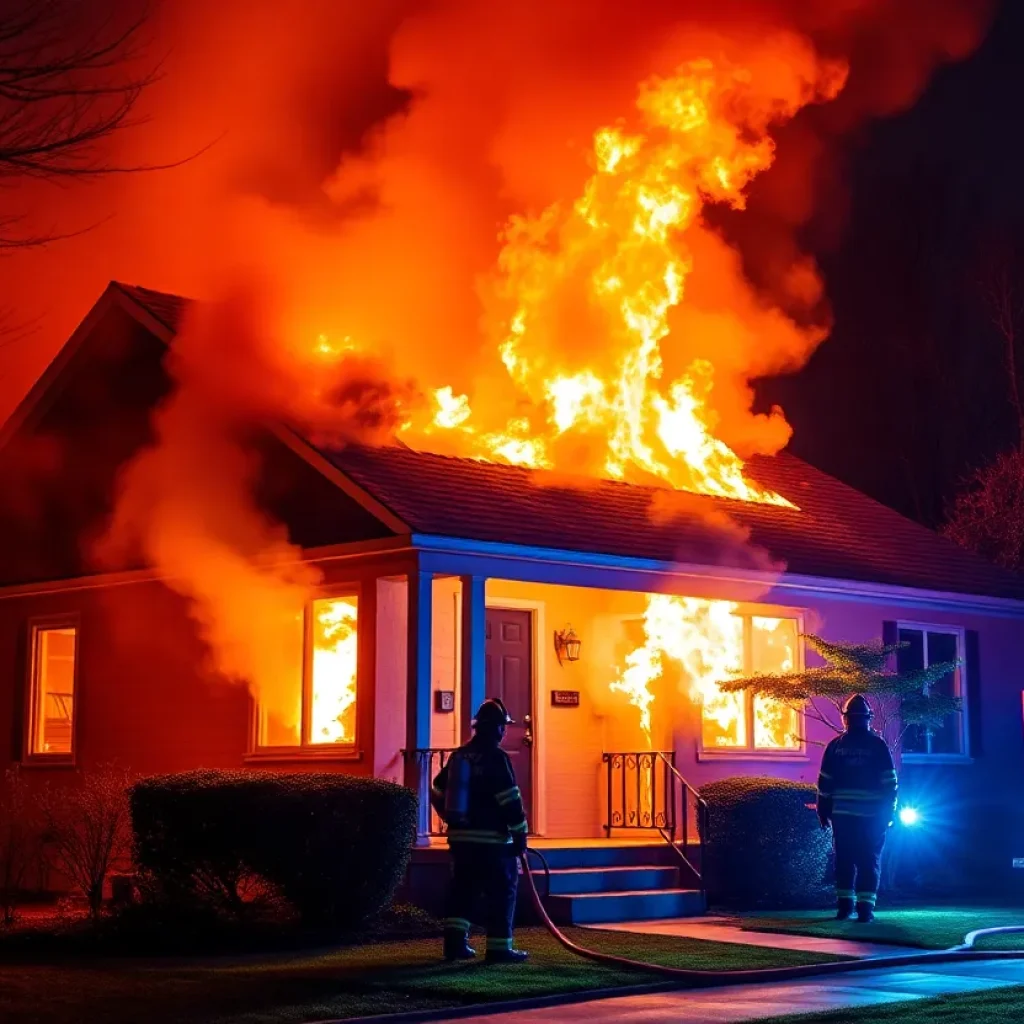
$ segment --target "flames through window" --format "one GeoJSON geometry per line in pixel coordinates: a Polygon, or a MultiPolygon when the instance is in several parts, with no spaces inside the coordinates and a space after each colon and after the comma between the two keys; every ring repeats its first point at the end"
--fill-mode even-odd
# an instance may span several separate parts
{"type": "Polygon", "coordinates": [[[355,740],[355,724],[357,689],[358,639],[358,607],[356,596],[321,598],[311,604],[311,653],[308,683],[308,742],[312,744],[353,744],[355,740]]]}
{"type": "Polygon", "coordinates": [[[284,671],[276,686],[263,688],[260,699],[257,748],[269,749],[333,746],[349,747],[355,745],[358,698],[358,598],[354,594],[322,597],[311,602],[306,611],[305,672],[300,657],[302,638],[301,630],[302,616],[298,615],[294,637],[295,661],[291,670],[284,671]]]}
{"type": "Polygon", "coordinates": [[[734,603],[668,595],[648,595],[643,624],[644,640],[628,653],[611,688],[624,694],[639,712],[641,728],[649,746],[652,741],[652,722],[658,705],[653,685],[663,674],[680,672],[683,689],[701,708],[701,746],[706,751],[750,750],[787,751],[799,749],[801,742],[800,715],[796,709],[767,698],[722,692],[719,681],[753,673],[783,673],[799,668],[799,632],[797,619],[753,614],[734,603]]]}

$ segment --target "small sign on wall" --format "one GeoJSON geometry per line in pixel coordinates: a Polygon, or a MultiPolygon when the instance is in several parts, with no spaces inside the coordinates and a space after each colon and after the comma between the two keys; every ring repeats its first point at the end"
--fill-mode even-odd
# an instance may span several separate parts
{"type": "Polygon", "coordinates": [[[440,713],[450,713],[455,711],[455,691],[449,690],[437,690],[435,693],[435,710],[440,713]]]}
{"type": "Polygon", "coordinates": [[[580,691],[554,690],[551,693],[551,700],[552,706],[559,707],[580,707],[580,691]]]}
{"type": "Polygon", "coordinates": [[[1013,858],[1012,864],[1014,869],[1024,869],[1024,858],[1013,858]]]}

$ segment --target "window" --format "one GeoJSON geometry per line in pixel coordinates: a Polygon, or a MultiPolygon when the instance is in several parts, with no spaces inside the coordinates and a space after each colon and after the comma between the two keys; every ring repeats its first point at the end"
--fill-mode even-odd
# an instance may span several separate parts
{"type": "MultiPolygon", "coordinates": [[[[897,664],[900,671],[920,670],[934,664],[946,662],[963,662],[963,636],[960,630],[938,627],[902,625],[898,629],[898,641],[907,645],[897,652],[897,664]]],[[[918,725],[908,726],[903,736],[902,747],[903,755],[962,757],[966,752],[963,710],[946,716],[940,725],[926,727],[918,725]]],[[[931,692],[959,698],[964,697],[962,670],[958,667],[931,686],[931,692]]]]}
{"type": "MultiPolygon", "coordinates": [[[[266,686],[259,697],[257,746],[264,749],[303,748],[311,752],[334,748],[353,748],[356,740],[358,642],[358,598],[354,595],[338,595],[313,600],[307,609],[305,619],[306,627],[304,669],[297,662],[295,670],[271,692],[266,686]]],[[[296,633],[297,646],[302,643],[301,634],[296,633]]]]}
{"type": "Polygon", "coordinates": [[[77,664],[77,626],[69,623],[58,625],[38,625],[31,628],[31,684],[29,729],[27,749],[29,757],[69,761],[73,758],[77,664]]]}
{"type": "MultiPolygon", "coordinates": [[[[798,751],[802,745],[799,711],[774,700],[745,693],[723,693],[712,685],[704,688],[702,696],[702,746],[705,751],[798,751]]],[[[797,619],[735,613],[722,628],[723,646],[731,652],[734,664],[722,667],[733,674],[782,673],[799,669],[799,629],[797,619]]]]}

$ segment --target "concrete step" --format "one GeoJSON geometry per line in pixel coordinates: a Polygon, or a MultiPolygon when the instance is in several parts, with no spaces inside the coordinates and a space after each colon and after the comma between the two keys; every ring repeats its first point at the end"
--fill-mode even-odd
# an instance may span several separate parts
{"type": "MultiPolygon", "coordinates": [[[[660,840],[656,843],[629,845],[593,844],[578,846],[538,847],[551,870],[635,866],[676,866],[680,863],[678,854],[665,842],[660,840]]],[[[540,862],[536,857],[530,857],[533,868],[539,868],[540,862]]]]}
{"type": "MultiPolygon", "coordinates": [[[[574,868],[555,869],[550,872],[550,895],[565,895],[646,890],[665,890],[675,888],[679,883],[679,870],[673,866],[651,865],[574,868]]],[[[545,872],[534,870],[533,875],[536,886],[541,893],[545,893],[545,872]]]]}
{"type": "Polygon", "coordinates": [[[548,911],[557,924],[577,925],[698,916],[705,912],[704,899],[699,890],[681,889],[670,889],[554,895],[548,901],[548,911]]]}

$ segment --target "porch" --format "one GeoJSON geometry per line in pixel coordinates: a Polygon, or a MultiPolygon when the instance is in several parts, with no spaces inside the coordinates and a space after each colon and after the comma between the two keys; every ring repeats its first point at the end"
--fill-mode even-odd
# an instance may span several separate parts
{"type": "Polygon", "coordinates": [[[420,794],[419,844],[444,831],[429,805],[430,783],[453,749],[470,738],[473,713],[486,696],[501,697],[515,720],[502,744],[513,762],[534,838],[575,841],[635,837],[688,846],[698,835],[699,785],[767,761],[772,773],[799,779],[809,771],[803,725],[789,709],[769,707],[750,697],[720,694],[714,681],[731,671],[779,671],[800,663],[800,610],[750,601],[734,579],[727,589],[712,577],[688,577],[684,586],[667,572],[643,574],[535,561],[514,565],[505,557],[501,576],[422,573],[379,584],[392,593],[377,598],[378,752],[387,728],[397,750],[388,773],[420,794]],[[671,653],[651,642],[650,633],[660,628],[676,637],[671,653]],[[651,627],[654,601],[677,619],[651,627]],[[512,567],[549,579],[509,578],[512,567]],[[397,732],[404,705],[404,744],[397,732]],[[576,643],[569,649],[564,640],[570,631],[576,643]],[[405,659],[393,656],[405,644],[405,659]]]}
{"type": "Polygon", "coordinates": [[[756,705],[749,696],[720,695],[713,683],[727,671],[778,671],[800,662],[801,609],[786,605],[786,591],[757,573],[682,567],[669,563],[414,535],[397,574],[375,579],[374,774],[403,782],[419,795],[418,837],[410,883],[423,893],[442,894],[447,873],[442,826],[429,806],[430,784],[452,750],[470,738],[474,710],[489,695],[502,698],[516,722],[503,741],[524,794],[541,888],[551,882],[556,915],[576,922],[678,916],[703,908],[699,786],[709,781],[754,770],[797,779],[811,772],[797,716],[756,705]],[[684,628],[670,657],[651,660],[649,610],[656,601],[668,603],[684,628]],[[563,640],[570,627],[580,647],[571,654],[563,640]],[[642,680],[630,669],[647,665],[642,680]]]}
{"type": "MultiPolygon", "coordinates": [[[[565,925],[608,924],[629,921],[674,919],[702,915],[706,910],[706,896],[700,874],[702,847],[696,839],[689,847],[666,843],[662,838],[609,838],[593,839],[531,839],[528,856],[534,883],[553,921],[565,925]]],[[[446,840],[435,835],[413,850],[404,898],[441,917],[450,869],[446,840]]],[[[521,884],[516,918],[523,924],[537,923],[532,905],[521,884]]]]}
{"type": "Polygon", "coordinates": [[[392,727],[399,695],[406,701],[406,744],[401,747],[400,778],[420,795],[419,845],[443,833],[443,826],[429,806],[430,784],[454,748],[470,738],[473,713],[486,696],[501,697],[514,719],[502,745],[513,762],[534,838],[575,841],[633,837],[685,846],[698,837],[698,799],[695,785],[680,766],[688,745],[701,742],[701,705],[684,685],[680,671],[651,671],[642,682],[628,667],[645,648],[644,615],[649,595],[643,592],[494,578],[436,576],[391,603],[378,599],[378,649],[395,651],[402,603],[408,608],[409,690],[397,671],[389,680],[378,671],[378,711],[387,708],[392,727]],[[570,630],[579,642],[568,652],[563,638],[570,630]],[[414,658],[411,652],[418,643],[423,653],[414,658]]]}

